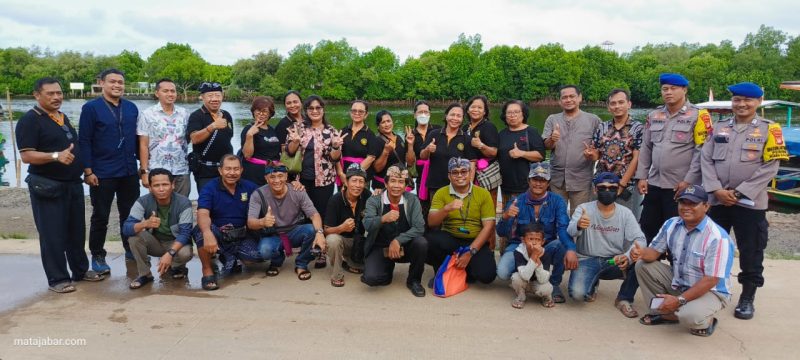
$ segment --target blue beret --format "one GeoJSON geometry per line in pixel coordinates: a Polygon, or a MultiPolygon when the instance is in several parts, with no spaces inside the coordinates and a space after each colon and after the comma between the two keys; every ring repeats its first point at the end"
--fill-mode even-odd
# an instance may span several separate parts
{"type": "Polygon", "coordinates": [[[659,78],[660,84],[663,85],[665,84],[685,87],[689,85],[689,82],[683,75],[671,73],[662,73],[659,78]]]}
{"type": "Polygon", "coordinates": [[[619,184],[620,180],[618,176],[613,173],[609,172],[602,172],[598,174],[597,174],[593,182],[596,186],[597,185],[601,183],[606,183],[619,184]]]}
{"type": "Polygon", "coordinates": [[[732,94],[734,96],[742,96],[750,98],[758,98],[762,97],[764,93],[762,89],[756,84],[749,82],[743,82],[733,85],[729,86],[728,89],[732,94]]]}

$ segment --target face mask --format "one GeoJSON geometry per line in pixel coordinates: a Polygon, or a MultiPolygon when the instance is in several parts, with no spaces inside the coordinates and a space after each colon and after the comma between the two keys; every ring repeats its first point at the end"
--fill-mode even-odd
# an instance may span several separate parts
{"type": "Polygon", "coordinates": [[[425,115],[418,115],[416,118],[417,122],[420,124],[425,125],[429,123],[430,117],[431,116],[425,115]]]}
{"type": "Polygon", "coordinates": [[[617,191],[615,190],[602,190],[597,192],[598,201],[604,205],[609,205],[615,202],[615,201],[617,197],[617,191]]]}

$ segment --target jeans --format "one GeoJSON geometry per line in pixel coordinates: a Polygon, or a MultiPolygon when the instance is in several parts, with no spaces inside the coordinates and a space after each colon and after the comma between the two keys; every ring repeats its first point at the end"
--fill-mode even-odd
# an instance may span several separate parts
{"type": "Polygon", "coordinates": [[[138,175],[134,175],[126,177],[99,179],[99,186],[90,186],[90,198],[93,209],[90,222],[89,242],[89,246],[92,256],[106,257],[105,244],[111,207],[112,202],[116,196],[119,219],[119,231],[125,251],[130,251],[127,236],[122,235],[122,228],[124,221],[128,218],[131,208],[139,196],[140,185],[138,175]]]}
{"type": "MultiPolygon", "coordinates": [[[[295,260],[295,267],[302,269],[307,269],[309,262],[314,259],[311,253],[311,246],[316,235],[313,225],[309,224],[304,224],[296,227],[287,233],[287,235],[293,247],[302,247],[295,260]]],[[[281,267],[286,258],[280,237],[277,235],[260,238],[259,246],[259,252],[264,259],[270,260],[270,266],[281,267]]]]}
{"type": "MultiPolygon", "coordinates": [[[[564,260],[566,249],[560,241],[555,240],[546,244],[544,247],[545,252],[541,259],[544,269],[548,270],[552,264],[550,282],[555,287],[560,286],[565,269],[564,260]]],[[[504,280],[509,280],[511,276],[516,270],[515,265],[514,252],[521,243],[515,242],[508,245],[501,256],[497,266],[497,277],[504,280]]]]}
{"type": "Polygon", "coordinates": [[[599,280],[610,280],[623,279],[617,296],[617,300],[625,300],[632,303],[638,288],[638,282],[635,274],[630,274],[621,270],[615,265],[611,265],[606,262],[612,258],[599,257],[592,257],[579,260],[579,265],[577,269],[571,271],[568,287],[568,292],[570,297],[577,300],[584,300],[590,297],[595,293],[599,280]]]}

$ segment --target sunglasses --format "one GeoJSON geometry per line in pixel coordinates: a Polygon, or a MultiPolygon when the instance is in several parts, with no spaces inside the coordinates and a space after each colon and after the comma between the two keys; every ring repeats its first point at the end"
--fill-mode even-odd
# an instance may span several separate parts
{"type": "Polygon", "coordinates": [[[449,172],[451,176],[466,176],[469,174],[469,170],[455,170],[449,172]]]}

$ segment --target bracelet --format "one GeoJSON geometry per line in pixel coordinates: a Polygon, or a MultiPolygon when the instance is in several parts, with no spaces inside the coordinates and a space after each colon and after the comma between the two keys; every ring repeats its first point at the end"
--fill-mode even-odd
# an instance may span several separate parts
{"type": "Polygon", "coordinates": [[[90,174],[86,174],[85,173],[84,178],[86,178],[90,176],[95,175],[92,173],[88,173],[90,174]]]}

